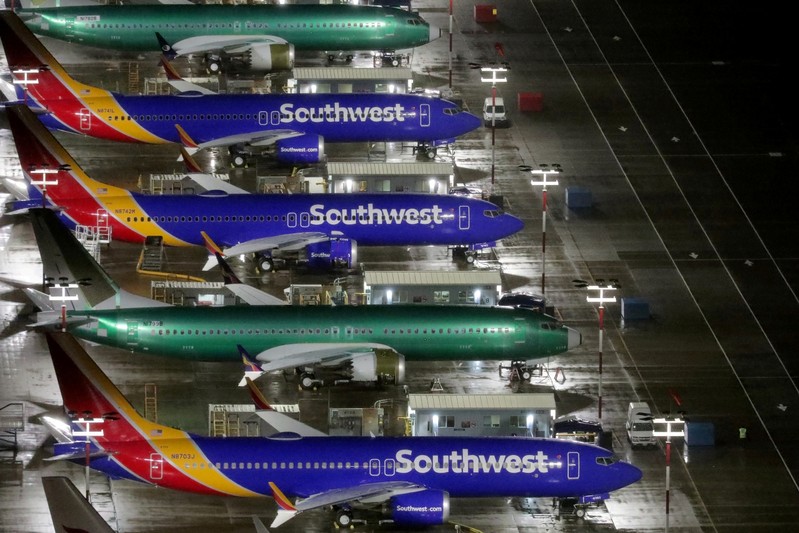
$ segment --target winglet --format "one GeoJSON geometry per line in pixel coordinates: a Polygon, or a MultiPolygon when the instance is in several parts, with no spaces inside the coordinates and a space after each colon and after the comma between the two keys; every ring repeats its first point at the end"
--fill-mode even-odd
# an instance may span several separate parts
{"type": "Polygon", "coordinates": [[[264,410],[273,410],[272,406],[268,402],[261,392],[254,383],[249,377],[245,377],[245,381],[249,390],[252,399],[257,409],[264,410]]]}
{"type": "Polygon", "coordinates": [[[175,126],[178,132],[180,140],[182,145],[188,149],[189,153],[194,153],[200,147],[178,123],[175,126]]]}
{"type": "Polygon", "coordinates": [[[224,256],[224,252],[221,250],[205,231],[201,231],[201,235],[204,241],[206,249],[208,250],[210,254],[219,254],[224,256]]]}
{"type": "Polygon", "coordinates": [[[276,528],[283,524],[295,516],[298,512],[296,508],[275,484],[276,483],[269,481],[269,485],[272,491],[273,497],[279,507],[276,518],[275,518],[270,527],[276,528]]]}
{"type": "Polygon", "coordinates": [[[169,60],[175,59],[177,56],[177,54],[170,43],[158,32],[156,32],[156,37],[158,41],[159,45],[164,57],[169,60]]]}
{"type": "Polygon", "coordinates": [[[182,144],[180,150],[184,165],[189,173],[203,173],[203,170],[193,157],[189,153],[182,144]]]}
{"type": "Polygon", "coordinates": [[[203,231],[201,233],[205,246],[209,253],[209,256],[203,268],[204,271],[209,270],[218,264],[222,272],[224,283],[227,285],[242,284],[242,283],[225,260],[225,255],[221,248],[203,231]]]}
{"type": "MultiPolygon", "coordinates": [[[[265,373],[262,369],[260,365],[253,360],[243,346],[237,344],[237,347],[242,358],[242,361],[245,367],[244,375],[242,379],[239,383],[239,388],[247,385],[247,379],[253,380],[258,378],[265,373]]],[[[258,402],[256,400],[256,407],[258,402]]]]}
{"type": "Polygon", "coordinates": [[[163,68],[165,72],[166,76],[169,81],[182,80],[182,78],[175,68],[171,64],[166,54],[162,54],[159,62],[163,68]]]}

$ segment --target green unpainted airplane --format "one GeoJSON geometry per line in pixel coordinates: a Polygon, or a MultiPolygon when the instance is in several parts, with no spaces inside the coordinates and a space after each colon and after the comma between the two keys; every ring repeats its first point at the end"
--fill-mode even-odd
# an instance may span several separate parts
{"type": "Polygon", "coordinates": [[[15,11],[35,34],[94,47],[126,51],[161,51],[172,57],[193,54],[205,56],[209,70],[218,71],[222,60],[227,59],[255,71],[266,72],[293,68],[294,50],[335,51],[375,50],[390,56],[394,51],[422,45],[438,37],[441,30],[430,25],[416,13],[389,7],[350,5],[208,5],[203,4],[151,5],[86,5],[71,7],[44,7],[26,1],[15,11]]]}
{"type": "Polygon", "coordinates": [[[530,361],[560,354],[581,344],[581,335],[552,316],[526,309],[457,305],[411,305],[319,306],[262,305],[213,307],[175,307],[124,292],[102,269],[52,211],[40,208],[29,210],[41,256],[45,278],[55,281],[51,292],[59,296],[66,287],[77,300],[64,302],[64,312],[43,293],[28,288],[26,292],[41,310],[34,326],[55,329],[63,328],[82,339],[135,352],[189,360],[222,361],[244,361],[251,379],[268,372],[290,369],[299,370],[303,388],[312,388],[327,382],[366,382],[401,383],[404,379],[406,361],[511,360],[524,376],[530,361]]]}

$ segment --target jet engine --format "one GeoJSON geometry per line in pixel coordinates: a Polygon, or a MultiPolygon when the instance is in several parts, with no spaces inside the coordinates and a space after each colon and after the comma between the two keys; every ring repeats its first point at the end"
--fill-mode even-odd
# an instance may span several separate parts
{"type": "Polygon", "coordinates": [[[341,382],[363,382],[389,384],[400,384],[404,382],[405,376],[405,361],[404,356],[390,349],[378,349],[371,352],[353,356],[349,358],[331,363],[326,363],[315,365],[303,373],[302,384],[305,388],[318,384],[341,382]],[[304,383],[307,378],[309,383],[304,383]]]}
{"type": "Polygon", "coordinates": [[[442,491],[426,490],[396,496],[391,498],[384,506],[384,514],[391,516],[395,524],[406,526],[426,526],[443,524],[449,519],[450,509],[449,493],[442,491]]]}
{"type": "Polygon", "coordinates": [[[275,144],[275,156],[280,163],[293,165],[298,164],[314,164],[318,163],[324,159],[324,139],[320,136],[312,134],[306,134],[298,136],[279,140],[275,144]]]}
{"type": "Polygon", "coordinates": [[[243,60],[251,70],[267,72],[286,70],[292,69],[294,65],[295,52],[292,44],[257,44],[249,48],[244,55],[243,60]]]}
{"type": "Polygon", "coordinates": [[[306,248],[308,267],[315,269],[326,270],[340,268],[350,268],[357,263],[357,241],[342,238],[310,244],[306,248]]]}

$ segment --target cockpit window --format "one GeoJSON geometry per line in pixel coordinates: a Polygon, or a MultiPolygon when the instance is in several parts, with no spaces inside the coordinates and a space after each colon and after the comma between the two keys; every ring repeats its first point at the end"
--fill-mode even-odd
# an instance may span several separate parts
{"type": "Polygon", "coordinates": [[[453,116],[463,112],[464,111],[460,108],[456,107],[448,107],[443,110],[443,114],[453,116]]]}
{"type": "Polygon", "coordinates": [[[484,216],[488,218],[495,218],[500,216],[501,212],[498,210],[485,210],[483,213],[484,216]]]}
{"type": "Polygon", "coordinates": [[[620,461],[620,459],[614,456],[607,456],[603,457],[597,457],[596,459],[596,463],[600,465],[607,466],[611,465],[620,461]]]}
{"type": "Polygon", "coordinates": [[[557,330],[562,328],[563,326],[564,325],[558,322],[543,322],[540,324],[541,328],[541,329],[548,330],[557,330]]]}

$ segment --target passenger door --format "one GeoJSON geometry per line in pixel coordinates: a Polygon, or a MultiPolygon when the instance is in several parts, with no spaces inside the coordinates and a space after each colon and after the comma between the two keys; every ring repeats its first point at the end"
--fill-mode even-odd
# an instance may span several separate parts
{"type": "Polygon", "coordinates": [[[420,126],[425,127],[429,127],[431,124],[431,115],[430,104],[421,104],[419,114],[420,122],[420,126]]]}
{"type": "Polygon", "coordinates": [[[470,230],[470,206],[459,206],[458,211],[458,226],[459,230],[470,230]]]}

